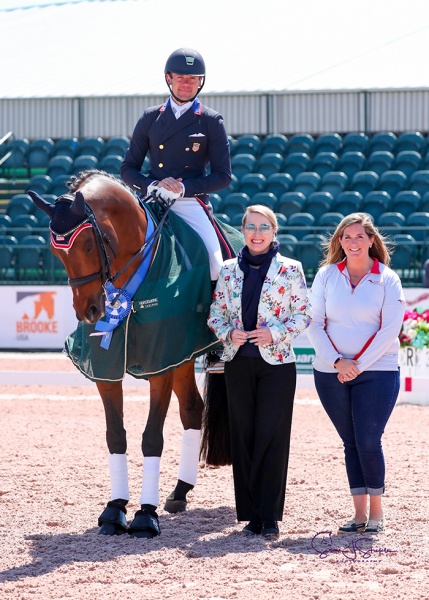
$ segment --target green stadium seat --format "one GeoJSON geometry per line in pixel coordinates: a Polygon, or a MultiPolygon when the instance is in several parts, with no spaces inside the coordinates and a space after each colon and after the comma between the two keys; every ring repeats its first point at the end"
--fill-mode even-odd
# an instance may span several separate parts
{"type": "Polygon", "coordinates": [[[16,271],[20,280],[40,280],[42,271],[41,258],[41,249],[46,247],[46,241],[40,236],[30,234],[30,235],[23,237],[16,248],[16,271]]]}
{"type": "Polygon", "coordinates": [[[309,195],[304,203],[302,211],[311,214],[315,218],[315,222],[318,222],[321,216],[326,213],[330,211],[334,200],[333,196],[328,192],[314,192],[309,195]]]}
{"type": "Polygon", "coordinates": [[[386,227],[387,228],[396,228],[400,229],[404,227],[406,223],[406,219],[403,215],[398,212],[390,211],[383,213],[377,218],[376,225],[384,231],[386,227]]]}
{"type": "Polygon", "coordinates": [[[314,172],[307,171],[298,174],[294,180],[292,191],[302,193],[306,197],[310,194],[314,192],[318,189],[321,182],[321,178],[319,174],[314,172]]]}
{"type": "Polygon", "coordinates": [[[63,155],[54,155],[50,160],[48,164],[47,174],[53,181],[60,175],[69,175],[72,171],[73,164],[73,160],[69,156],[63,155]]]}
{"type": "Polygon", "coordinates": [[[363,196],[359,192],[353,191],[342,191],[333,202],[332,209],[335,212],[339,212],[345,216],[352,213],[359,212],[363,204],[363,196]]]}
{"type": "Polygon", "coordinates": [[[229,194],[224,198],[223,198],[219,208],[220,212],[227,215],[231,219],[234,215],[238,214],[243,215],[245,208],[251,204],[251,200],[248,194],[238,192],[234,192],[229,194]]]}
{"type": "Polygon", "coordinates": [[[238,135],[236,146],[235,144],[234,156],[238,154],[250,154],[255,157],[259,156],[261,145],[261,140],[258,135],[250,134],[244,134],[239,136],[238,135]]]}
{"type": "Polygon", "coordinates": [[[352,178],[351,183],[349,187],[350,191],[357,191],[362,194],[363,197],[365,197],[367,193],[375,189],[379,180],[379,176],[375,172],[369,171],[364,170],[356,173],[352,178]]]}
{"type": "Polygon", "coordinates": [[[415,240],[419,242],[423,242],[427,243],[429,239],[429,212],[414,212],[409,215],[406,220],[406,224],[407,230],[413,236],[415,240]],[[411,228],[419,228],[417,229],[409,229],[411,228]]]}
{"type": "Polygon", "coordinates": [[[256,164],[256,159],[254,155],[248,153],[244,154],[239,153],[233,156],[231,160],[232,171],[239,181],[245,174],[252,173],[256,164]]]}
{"type": "Polygon", "coordinates": [[[305,201],[305,197],[302,193],[298,192],[285,192],[278,200],[275,206],[275,211],[284,215],[288,218],[293,214],[301,212],[305,201]]]}
{"type": "Polygon", "coordinates": [[[408,189],[414,191],[418,192],[422,197],[429,191],[429,170],[418,170],[413,173],[410,178],[409,183],[408,189]]]}
{"type": "Polygon", "coordinates": [[[220,195],[216,193],[210,193],[210,202],[212,206],[213,210],[214,213],[218,212],[218,209],[221,203],[222,199],[220,195]]]}
{"type": "Polygon", "coordinates": [[[78,142],[77,146],[77,150],[74,159],[81,156],[94,156],[97,160],[104,154],[106,142],[100,137],[89,137],[85,138],[78,142]]]}
{"type": "Polygon", "coordinates": [[[40,138],[42,139],[37,139],[31,142],[29,148],[27,152],[26,161],[27,166],[31,169],[36,168],[47,168],[49,160],[51,156],[54,146],[54,141],[50,138],[40,138]]]}
{"type": "Polygon", "coordinates": [[[345,215],[339,212],[327,212],[322,214],[317,223],[318,226],[326,228],[326,233],[331,234],[333,233],[339,223],[341,222],[345,215]]]}
{"type": "Polygon", "coordinates": [[[405,174],[400,171],[390,170],[383,173],[380,177],[377,186],[377,190],[385,191],[393,198],[401,191],[406,188],[407,182],[407,178],[405,174]]]}
{"type": "Polygon", "coordinates": [[[391,203],[391,197],[387,192],[374,190],[375,191],[368,192],[364,198],[363,202],[361,206],[361,210],[369,214],[373,217],[374,222],[378,222],[380,215],[388,211],[391,203]]]}
{"type": "Polygon", "coordinates": [[[278,201],[277,197],[273,194],[268,192],[259,192],[254,195],[251,199],[251,204],[260,204],[266,206],[270,208],[274,211],[278,201]]]}
{"type": "Polygon", "coordinates": [[[295,235],[299,241],[301,239],[306,235],[309,234],[309,230],[314,227],[315,223],[315,218],[311,214],[304,212],[300,212],[292,214],[288,217],[288,224],[289,232],[295,235]]]}
{"type": "Polygon", "coordinates": [[[40,175],[35,175],[31,177],[26,186],[26,191],[30,190],[34,191],[39,194],[49,193],[52,186],[52,178],[46,175],[42,175],[38,174],[40,175]]]}
{"type": "Polygon", "coordinates": [[[119,156],[123,158],[127,149],[128,149],[130,141],[128,137],[124,136],[118,136],[116,137],[112,137],[107,141],[105,145],[104,156],[114,155],[119,156]]]}
{"type": "Polygon", "coordinates": [[[71,175],[66,174],[62,174],[57,176],[53,180],[52,187],[50,191],[55,197],[59,197],[68,192],[67,182],[71,180],[71,175]]]}
{"type": "Polygon", "coordinates": [[[391,206],[392,211],[402,213],[406,219],[412,212],[420,210],[421,201],[422,201],[420,194],[414,191],[406,190],[397,193],[395,197],[392,201],[391,206]]]}
{"type": "Polygon", "coordinates": [[[4,147],[3,154],[3,158],[10,154],[6,159],[1,166],[2,169],[8,169],[21,168],[26,165],[26,158],[30,145],[30,141],[26,138],[22,138],[20,139],[13,139],[7,142],[4,147]]]}
{"type": "Polygon", "coordinates": [[[61,138],[56,142],[52,152],[52,156],[67,156],[73,160],[75,156],[77,151],[78,139],[74,137],[69,138],[65,137],[61,138]]]}
{"type": "Polygon", "coordinates": [[[409,132],[404,132],[399,135],[394,149],[396,155],[397,154],[403,151],[415,151],[421,154],[423,150],[426,145],[426,141],[424,137],[420,132],[414,131],[407,131],[409,132]]]}
{"type": "Polygon", "coordinates": [[[78,175],[80,172],[91,169],[98,169],[98,159],[93,155],[78,155],[73,162],[71,174],[78,175]]]}
{"type": "Polygon", "coordinates": [[[116,175],[119,177],[121,165],[122,165],[123,160],[122,156],[111,154],[104,156],[100,161],[97,168],[98,168],[110,174],[116,175]]]}
{"type": "Polygon", "coordinates": [[[12,220],[10,216],[6,214],[2,213],[0,213],[0,234],[3,235],[12,225],[12,220]]]}
{"type": "Polygon", "coordinates": [[[307,133],[295,133],[289,140],[287,151],[288,154],[297,152],[312,155],[315,141],[313,137],[307,133]]]}

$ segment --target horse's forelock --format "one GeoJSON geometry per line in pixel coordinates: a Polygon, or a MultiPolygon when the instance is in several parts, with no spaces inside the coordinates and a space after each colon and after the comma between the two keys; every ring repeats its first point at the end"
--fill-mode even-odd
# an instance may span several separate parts
{"type": "Polygon", "coordinates": [[[56,201],[54,213],[51,219],[50,226],[53,231],[60,234],[66,233],[82,223],[82,215],[76,215],[71,209],[73,197],[65,195],[56,201]]]}

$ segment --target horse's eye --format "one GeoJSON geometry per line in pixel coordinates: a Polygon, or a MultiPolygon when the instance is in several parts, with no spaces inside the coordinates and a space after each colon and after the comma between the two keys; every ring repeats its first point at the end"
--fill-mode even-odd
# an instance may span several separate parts
{"type": "Polygon", "coordinates": [[[85,246],[85,251],[88,255],[89,254],[94,250],[95,245],[93,240],[88,240],[88,241],[85,246]]]}

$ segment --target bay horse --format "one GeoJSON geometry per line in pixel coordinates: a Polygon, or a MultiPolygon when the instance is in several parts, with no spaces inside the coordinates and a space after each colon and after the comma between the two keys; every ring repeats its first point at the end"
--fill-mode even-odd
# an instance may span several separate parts
{"type": "MultiPolygon", "coordinates": [[[[108,337],[112,332],[94,331],[94,327],[105,315],[107,308],[119,305],[115,301],[145,258],[151,262],[156,248],[156,243],[148,250],[155,232],[147,239],[150,217],[133,191],[113,176],[98,170],[89,170],[72,177],[68,185],[70,192],[51,204],[32,191],[28,192],[36,206],[50,216],[51,250],[62,262],[67,272],[73,296],[73,306],[81,325],[90,329],[96,335],[108,337]]],[[[142,439],[143,467],[140,507],[129,526],[126,519],[126,506],[129,500],[126,432],[124,428],[122,380],[116,381],[114,377],[95,381],[104,406],[111,490],[111,497],[98,520],[100,535],[119,535],[127,532],[134,537],[151,538],[160,534],[159,518],[156,511],[159,501],[160,460],[163,448],[163,428],[172,393],[178,397],[181,422],[183,426],[182,447],[176,486],[165,502],[164,509],[172,513],[186,510],[188,492],[195,486],[200,455],[200,433],[202,425],[203,402],[196,383],[194,365],[195,359],[191,358],[168,370],[150,376],[150,408],[142,439]]],[[[206,437],[204,453],[209,464],[230,464],[228,431],[219,436],[206,437]],[[219,445],[211,452],[208,447],[210,443],[219,445]]],[[[102,361],[109,364],[109,349],[102,361]]],[[[219,375],[207,376],[219,379],[219,375]]]]}

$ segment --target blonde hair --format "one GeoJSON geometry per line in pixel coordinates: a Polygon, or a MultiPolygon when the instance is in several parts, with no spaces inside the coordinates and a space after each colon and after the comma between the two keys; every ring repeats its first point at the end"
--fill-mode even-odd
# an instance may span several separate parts
{"type": "Polygon", "coordinates": [[[354,224],[361,224],[367,235],[373,237],[373,241],[372,246],[369,250],[369,256],[374,259],[378,259],[382,263],[389,267],[390,261],[390,250],[386,244],[386,240],[375,226],[370,215],[366,213],[358,212],[348,215],[343,218],[330,238],[324,243],[325,249],[324,257],[320,266],[337,263],[343,260],[346,256],[340,242],[346,228],[354,224]]]}
{"type": "Polygon", "coordinates": [[[275,234],[278,229],[278,223],[277,218],[274,212],[269,208],[263,205],[257,204],[255,205],[251,205],[246,208],[242,218],[242,224],[243,228],[246,223],[247,218],[249,214],[254,213],[258,213],[266,217],[275,230],[275,234]]]}

